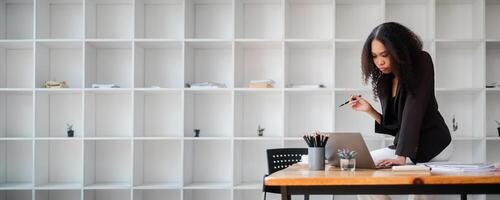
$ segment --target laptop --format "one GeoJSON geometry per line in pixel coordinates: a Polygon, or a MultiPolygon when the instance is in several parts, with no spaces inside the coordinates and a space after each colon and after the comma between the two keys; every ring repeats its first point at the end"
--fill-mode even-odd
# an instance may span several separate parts
{"type": "Polygon", "coordinates": [[[387,168],[385,167],[378,167],[374,162],[364,140],[362,136],[359,132],[337,132],[333,133],[326,133],[330,136],[325,147],[325,154],[328,164],[335,166],[339,166],[339,159],[337,155],[337,150],[339,149],[348,148],[357,152],[356,161],[356,168],[374,169],[387,168]]]}

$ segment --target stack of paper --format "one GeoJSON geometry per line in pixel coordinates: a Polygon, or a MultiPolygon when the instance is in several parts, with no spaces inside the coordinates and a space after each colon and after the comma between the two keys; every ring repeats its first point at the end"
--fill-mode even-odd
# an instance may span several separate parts
{"type": "Polygon", "coordinates": [[[272,80],[270,79],[266,79],[264,80],[251,80],[249,86],[249,88],[273,88],[273,84],[276,83],[272,80]]]}
{"type": "Polygon", "coordinates": [[[494,165],[490,164],[439,164],[426,164],[426,166],[430,167],[433,172],[487,172],[494,171],[496,170],[494,165]]]}
{"type": "Polygon", "coordinates": [[[404,165],[400,166],[392,166],[392,171],[430,171],[430,167],[422,165],[404,165]]]}
{"type": "Polygon", "coordinates": [[[226,85],[222,83],[208,82],[202,82],[198,83],[194,83],[190,84],[190,88],[226,88],[226,85]]]}

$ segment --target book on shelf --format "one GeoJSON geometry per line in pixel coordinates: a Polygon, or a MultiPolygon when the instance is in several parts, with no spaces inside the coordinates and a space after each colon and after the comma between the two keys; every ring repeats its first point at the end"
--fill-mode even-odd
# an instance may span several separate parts
{"type": "Polygon", "coordinates": [[[289,87],[287,88],[292,88],[309,89],[315,89],[324,88],[326,87],[322,84],[301,84],[299,85],[291,84],[287,86],[289,87]]]}
{"type": "Polygon", "coordinates": [[[272,84],[264,83],[250,83],[249,86],[249,88],[273,88],[273,85],[272,84]]]}
{"type": "Polygon", "coordinates": [[[270,79],[265,79],[263,80],[251,80],[249,84],[249,88],[273,88],[274,81],[270,79]]]}
{"type": "Polygon", "coordinates": [[[198,82],[200,83],[195,83],[189,84],[189,87],[192,88],[226,88],[226,85],[222,83],[210,82],[198,82]]]}

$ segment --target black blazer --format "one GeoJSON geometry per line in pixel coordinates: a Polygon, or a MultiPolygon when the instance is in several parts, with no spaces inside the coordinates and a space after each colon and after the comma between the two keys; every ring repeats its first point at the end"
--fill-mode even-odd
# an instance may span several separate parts
{"type": "Polygon", "coordinates": [[[413,163],[428,162],[446,148],[451,141],[451,136],[448,128],[442,116],[439,112],[434,89],[434,69],[431,57],[427,52],[421,51],[418,57],[417,71],[418,81],[415,92],[412,94],[403,87],[398,87],[397,93],[395,99],[395,112],[397,115],[398,128],[388,128],[384,121],[387,117],[388,98],[392,95],[388,95],[380,98],[382,109],[381,124],[375,122],[375,132],[395,136],[393,149],[394,147],[397,155],[409,157],[413,163]]]}

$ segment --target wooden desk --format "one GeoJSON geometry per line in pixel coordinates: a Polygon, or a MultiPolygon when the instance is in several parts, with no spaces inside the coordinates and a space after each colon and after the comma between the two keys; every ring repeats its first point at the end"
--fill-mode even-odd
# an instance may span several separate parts
{"type": "Polygon", "coordinates": [[[281,187],[281,192],[282,200],[290,200],[290,195],[297,194],[399,194],[460,194],[463,200],[467,198],[466,194],[500,194],[500,172],[474,173],[434,173],[429,172],[423,173],[394,172],[390,169],[372,170],[374,169],[357,169],[353,172],[345,172],[335,167],[329,167],[324,171],[309,171],[307,165],[299,164],[295,164],[285,169],[272,174],[265,178],[265,186],[277,186],[281,187]]]}

